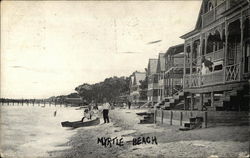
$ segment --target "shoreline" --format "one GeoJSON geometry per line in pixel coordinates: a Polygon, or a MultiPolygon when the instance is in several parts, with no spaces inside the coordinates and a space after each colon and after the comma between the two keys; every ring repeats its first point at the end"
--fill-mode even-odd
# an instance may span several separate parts
{"type": "Polygon", "coordinates": [[[136,114],[136,112],[141,112],[141,109],[116,109],[110,111],[111,124],[102,124],[91,127],[79,128],[77,132],[68,142],[62,145],[71,146],[71,148],[65,150],[49,152],[50,157],[58,157],[73,158],[88,157],[92,158],[99,157],[175,157],[247,157],[249,154],[249,126],[222,126],[198,129],[189,131],[179,131],[177,126],[157,126],[154,124],[139,124],[139,118],[136,114]],[[103,137],[108,138],[113,138],[117,137],[119,140],[121,137],[125,145],[121,146],[113,144],[111,147],[106,147],[97,142],[99,138],[103,137]],[[147,143],[143,143],[139,145],[133,145],[133,139],[138,137],[142,138],[153,137],[157,138],[157,144],[147,143]]]}

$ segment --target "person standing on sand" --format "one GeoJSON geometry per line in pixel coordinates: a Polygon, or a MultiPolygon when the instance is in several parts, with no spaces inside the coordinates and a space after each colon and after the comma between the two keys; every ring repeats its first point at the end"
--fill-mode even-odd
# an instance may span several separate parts
{"type": "Polygon", "coordinates": [[[57,114],[57,110],[55,110],[54,112],[54,116],[55,118],[57,114]]]}
{"type": "Polygon", "coordinates": [[[131,102],[129,101],[128,101],[128,108],[129,110],[131,106],[131,102]]]}
{"type": "Polygon", "coordinates": [[[104,123],[109,123],[109,114],[110,104],[108,103],[106,98],[104,98],[103,101],[103,115],[104,123]]]}

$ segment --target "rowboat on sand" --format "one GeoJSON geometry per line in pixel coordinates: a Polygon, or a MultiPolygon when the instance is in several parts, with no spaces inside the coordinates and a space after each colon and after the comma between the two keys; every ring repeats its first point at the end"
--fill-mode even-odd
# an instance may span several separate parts
{"type": "Polygon", "coordinates": [[[92,126],[100,124],[100,120],[101,119],[97,118],[93,120],[83,121],[85,122],[80,121],[68,122],[70,121],[61,122],[62,127],[69,127],[76,128],[81,127],[92,126]]]}

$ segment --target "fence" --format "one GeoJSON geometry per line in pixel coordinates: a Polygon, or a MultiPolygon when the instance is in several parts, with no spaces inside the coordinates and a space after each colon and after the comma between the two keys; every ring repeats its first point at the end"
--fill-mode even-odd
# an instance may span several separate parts
{"type": "Polygon", "coordinates": [[[249,125],[249,123],[250,117],[248,112],[243,111],[239,112],[233,111],[180,111],[160,110],[155,110],[155,123],[159,124],[159,125],[163,124],[172,125],[176,125],[181,126],[185,123],[189,122],[189,118],[194,117],[203,117],[204,121],[203,123],[203,127],[208,127],[216,125],[249,125]]]}

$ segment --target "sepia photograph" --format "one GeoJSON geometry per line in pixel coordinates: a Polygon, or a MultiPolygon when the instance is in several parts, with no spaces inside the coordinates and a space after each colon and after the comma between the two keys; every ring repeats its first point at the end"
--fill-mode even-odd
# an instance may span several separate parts
{"type": "Polygon", "coordinates": [[[104,1],[88,0],[1,0],[0,75],[0,158],[250,158],[250,152],[250,28],[250,0],[141,0],[137,1],[129,0],[110,0],[104,1]]]}

